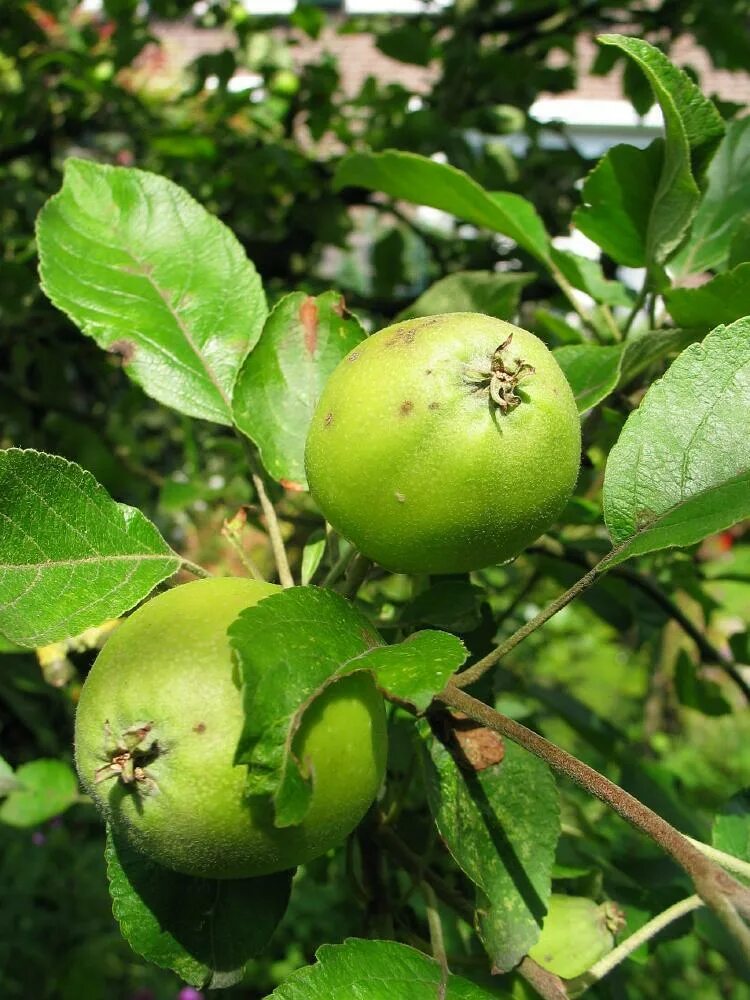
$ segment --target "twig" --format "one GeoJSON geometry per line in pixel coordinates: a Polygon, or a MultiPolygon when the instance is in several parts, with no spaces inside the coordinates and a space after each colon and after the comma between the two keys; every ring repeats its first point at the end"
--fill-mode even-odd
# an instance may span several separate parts
{"type": "Polygon", "coordinates": [[[607,568],[607,562],[617,554],[618,547],[611,551],[570,588],[553,601],[544,609],[483,658],[454,677],[453,685],[458,688],[463,688],[477,681],[490,669],[502,660],[511,651],[532,633],[584,591],[590,587],[607,568]]]}
{"type": "Polygon", "coordinates": [[[427,881],[422,881],[421,886],[422,893],[424,897],[432,952],[433,956],[441,965],[443,972],[443,982],[445,983],[448,973],[448,965],[441,921],[436,893],[427,881]]]}
{"type": "Polygon", "coordinates": [[[595,770],[524,726],[465,693],[451,683],[437,697],[439,701],[511,739],[548,763],[552,769],[566,776],[606,804],[633,826],[652,839],[690,876],[698,893],[724,924],[750,959],[750,931],[737,912],[750,917],[750,891],[706,857],[669,823],[638,800],[595,770]]]}
{"type": "Polygon", "coordinates": [[[646,923],[574,981],[575,985],[571,987],[571,994],[576,995],[602,979],[642,945],[651,939],[672,923],[704,905],[703,899],[697,895],[692,895],[671,906],[646,923]]]}
{"type": "Polygon", "coordinates": [[[516,970],[532,987],[543,1000],[568,1000],[569,996],[567,989],[563,981],[555,974],[545,969],[528,956],[526,956],[516,970]]]}
{"type": "Polygon", "coordinates": [[[322,588],[330,588],[342,576],[350,562],[354,557],[354,551],[350,548],[346,548],[332,566],[321,583],[322,588]]]}
{"type": "Polygon", "coordinates": [[[194,575],[201,578],[210,578],[214,575],[199,565],[181,557],[182,563],[182,567],[190,572],[194,575]]]}
{"type": "Polygon", "coordinates": [[[242,437],[250,469],[252,481],[262,510],[266,520],[266,525],[280,582],[283,588],[293,588],[294,583],[276,511],[267,493],[260,467],[255,454],[248,440],[242,437]]]}
{"type": "Polygon", "coordinates": [[[633,305],[632,309],[623,326],[623,334],[627,334],[629,331],[637,315],[643,306],[648,292],[649,282],[649,277],[647,273],[643,285],[640,290],[633,305]]]}
{"type": "Polygon", "coordinates": [[[345,578],[346,584],[342,592],[347,597],[354,597],[364,582],[373,564],[368,558],[357,552],[348,570],[345,578]]]}

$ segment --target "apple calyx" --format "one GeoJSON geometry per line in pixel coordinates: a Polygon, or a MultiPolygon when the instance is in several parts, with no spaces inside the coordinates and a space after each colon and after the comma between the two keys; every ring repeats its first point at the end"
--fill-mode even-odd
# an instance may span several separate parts
{"type": "Polygon", "coordinates": [[[95,770],[95,784],[113,778],[120,779],[125,785],[137,787],[137,783],[155,785],[155,781],[146,768],[160,754],[157,738],[153,731],[153,722],[137,723],[125,729],[117,737],[113,733],[108,719],[104,728],[104,755],[107,762],[95,770]]]}
{"type": "Polygon", "coordinates": [[[492,402],[503,414],[507,414],[521,404],[522,400],[516,391],[519,383],[534,374],[535,370],[533,366],[519,357],[511,357],[508,353],[513,337],[512,332],[506,340],[497,347],[491,357],[483,360],[475,366],[467,366],[466,379],[475,386],[475,391],[487,391],[492,402]]]}

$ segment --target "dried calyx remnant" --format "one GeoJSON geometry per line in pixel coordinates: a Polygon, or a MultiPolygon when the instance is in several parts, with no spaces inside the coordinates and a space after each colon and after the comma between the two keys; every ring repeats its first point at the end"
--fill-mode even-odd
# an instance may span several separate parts
{"type": "Polygon", "coordinates": [[[107,762],[95,771],[95,782],[99,783],[111,778],[118,778],[126,785],[137,783],[152,785],[156,783],[146,770],[146,766],[155,760],[160,753],[156,736],[153,732],[153,723],[138,723],[125,729],[118,737],[113,734],[109,721],[104,726],[104,752],[107,762]]]}
{"type": "Polygon", "coordinates": [[[503,414],[510,412],[518,406],[522,401],[516,390],[520,382],[534,374],[534,367],[518,357],[511,357],[509,350],[514,334],[510,334],[506,340],[496,348],[491,358],[466,366],[465,378],[474,385],[476,391],[488,391],[490,398],[503,414]]]}

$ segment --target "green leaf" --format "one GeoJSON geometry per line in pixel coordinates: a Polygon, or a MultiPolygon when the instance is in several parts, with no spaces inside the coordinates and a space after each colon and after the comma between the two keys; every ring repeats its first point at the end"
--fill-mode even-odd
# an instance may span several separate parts
{"type": "Polygon", "coordinates": [[[647,245],[653,197],[658,185],[663,161],[663,142],[657,139],[643,150],[627,145],[617,145],[610,149],[588,175],[581,190],[582,205],[573,213],[573,224],[617,263],[630,267],[645,267],[647,260],[647,245]]]}
{"type": "Polygon", "coordinates": [[[222,424],[232,424],[231,393],[240,365],[260,335],[267,309],[259,277],[234,235],[181,188],[162,177],[139,170],[111,167],[84,160],[68,159],[61,191],[48,201],[39,216],[37,230],[42,287],[53,303],[103,348],[121,356],[124,369],[151,397],[181,412],[222,424]]]}
{"type": "Polygon", "coordinates": [[[245,610],[228,630],[244,685],[245,725],[238,744],[235,762],[249,764],[248,787],[251,794],[271,794],[274,798],[276,826],[298,824],[306,813],[312,790],[304,779],[292,752],[292,737],[299,725],[305,710],[342,667],[382,641],[367,619],[351,604],[333,591],[310,587],[289,589],[245,610]]]}
{"type": "Polygon", "coordinates": [[[378,686],[391,698],[413,707],[419,713],[424,712],[439,691],[466,660],[467,652],[461,640],[449,633],[437,631],[423,631],[412,634],[400,643],[370,650],[359,657],[355,662],[337,672],[348,673],[350,667],[371,669],[375,674],[378,686]]]}
{"type": "Polygon", "coordinates": [[[334,178],[335,190],[349,186],[381,191],[393,197],[436,208],[486,229],[504,234],[545,264],[549,259],[549,238],[542,221],[532,204],[520,196],[512,193],[489,193],[462,171],[415,154],[391,150],[378,153],[351,153],[339,163],[334,178]]]}
{"type": "Polygon", "coordinates": [[[714,104],[703,95],[687,74],[675,67],[663,53],[649,43],[636,37],[610,34],[599,36],[599,43],[618,47],[637,63],[648,79],[664,117],[665,133],[664,153],[658,184],[653,194],[646,237],[646,263],[649,268],[664,264],[680,245],[695,214],[700,196],[698,185],[724,132],[723,122],[714,104]]]}
{"type": "Polygon", "coordinates": [[[428,289],[409,307],[397,316],[397,322],[411,318],[457,312],[477,312],[511,321],[516,315],[521,292],[524,286],[533,280],[534,274],[517,272],[508,273],[487,271],[464,271],[454,273],[436,282],[428,289]]]}
{"type": "Polygon", "coordinates": [[[711,329],[721,323],[728,324],[743,317],[750,315],[750,263],[741,263],[731,271],[718,275],[708,282],[695,288],[675,288],[664,291],[664,300],[675,323],[684,326],[702,327],[706,329],[711,329]]]}
{"type": "Polygon", "coordinates": [[[746,117],[729,123],[726,132],[706,173],[707,185],[693,222],[689,241],[672,261],[670,266],[678,276],[725,268],[732,243],[741,228],[746,224],[750,206],[750,118],[746,117]]]}
{"type": "Polygon", "coordinates": [[[316,953],[317,964],[298,969],[265,1000],[385,1000],[469,1000],[492,1000],[511,996],[495,989],[490,993],[474,983],[445,971],[437,961],[406,945],[391,941],[349,939],[343,944],[321,946],[316,953]]]}
{"type": "Polygon", "coordinates": [[[21,787],[20,783],[14,774],[13,768],[7,762],[4,758],[0,757],[0,798],[4,797],[10,792],[21,787]]]}
{"type": "Polygon", "coordinates": [[[123,614],[148,595],[155,586],[178,570],[182,560],[171,550],[152,523],[137,509],[116,503],[86,470],[62,458],[30,450],[11,449],[0,452],[0,577],[0,632],[10,640],[26,646],[39,646],[76,635],[86,629],[123,614]]]}
{"type": "MultiPolygon", "coordinates": [[[[78,785],[76,776],[70,766],[57,759],[38,759],[22,765],[17,769],[14,776],[17,786],[10,789],[0,807],[0,821],[12,826],[21,827],[36,826],[62,813],[74,803],[78,796],[78,785]]],[[[0,781],[4,777],[0,771],[0,781]]],[[[6,773],[5,782],[9,779],[6,773]]]]}
{"type": "Polygon", "coordinates": [[[246,879],[203,879],[179,874],[156,864],[143,855],[118,842],[108,833],[105,854],[114,915],[124,936],[135,952],[160,967],[171,969],[192,986],[219,989],[241,981],[245,964],[264,950],[287,906],[293,871],[246,879]]]}
{"type": "Polygon", "coordinates": [[[620,366],[619,386],[625,386],[647,369],[668,357],[678,353],[691,344],[702,339],[705,334],[704,330],[697,328],[669,329],[654,330],[632,334],[624,343],[620,366]]]}
{"type": "Polygon", "coordinates": [[[362,341],[365,335],[357,320],[346,311],[342,297],[337,292],[328,292],[316,298],[295,291],[281,299],[268,317],[259,342],[243,363],[235,386],[233,401],[234,420],[238,428],[258,445],[264,466],[275,479],[284,483],[306,488],[304,461],[305,442],[314,410],[325,383],[339,361],[362,341]]]}
{"type": "Polygon", "coordinates": [[[712,843],[715,848],[745,861],[750,861],[750,789],[745,789],[732,797],[715,816],[712,827],[712,843]]]}
{"type": "Polygon", "coordinates": [[[636,411],[630,415],[607,462],[603,494],[605,520],[617,552],[614,561],[667,547],[690,545],[750,515],[750,395],[750,319],[743,319],[727,327],[718,327],[699,344],[691,345],[675,360],[663,378],[652,385],[636,411]]]}
{"type": "Polygon", "coordinates": [[[623,351],[623,345],[602,346],[587,344],[566,346],[556,349],[553,353],[573,390],[579,412],[583,412],[595,406],[610,394],[618,385],[621,358],[623,351]]]}
{"type": "Polygon", "coordinates": [[[418,724],[424,745],[423,761],[428,799],[440,835],[459,866],[476,885],[478,930],[493,964],[493,972],[505,972],[513,968],[537,941],[551,891],[551,875],[560,828],[558,794],[552,774],[542,761],[507,740],[503,760],[477,770],[464,760],[460,768],[455,758],[463,756],[453,733],[443,734],[446,742],[436,739],[425,722],[418,724]]]}
{"type": "Polygon", "coordinates": [[[485,591],[465,580],[440,580],[421,592],[408,604],[403,608],[399,621],[404,624],[423,624],[459,633],[473,631],[481,622],[480,605],[485,591]]]}
{"type": "Polygon", "coordinates": [[[553,261],[571,285],[587,294],[597,302],[605,305],[629,307],[632,303],[632,296],[620,282],[606,279],[599,262],[568,251],[561,251],[553,248],[551,252],[553,261]]]}
{"type": "Polygon", "coordinates": [[[309,537],[303,549],[301,564],[301,580],[302,586],[307,586],[311,581],[320,565],[324,555],[326,547],[326,536],[324,531],[320,530],[312,533],[309,537]]]}
{"type": "Polygon", "coordinates": [[[434,37],[432,31],[427,32],[415,24],[411,24],[407,22],[376,36],[376,44],[378,49],[389,57],[411,65],[427,66],[434,55],[434,37]]]}
{"type": "Polygon", "coordinates": [[[735,267],[739,264],[750,261],[750,214],[742,219],[733,236],[730,246],[728,261],[728,266],[730,269],[735,267]]]}
{"type": "Polygon", "coordinates": [[[723,715],[731,711],[731,707],[724,697],[719,685],[714,682],[699,676],[696,665],[684,650],[680,650],[676,664],[674,682],[675,692],[680,703],[685,706],[696,710],[706,715],[714,716],[723,715]]]}

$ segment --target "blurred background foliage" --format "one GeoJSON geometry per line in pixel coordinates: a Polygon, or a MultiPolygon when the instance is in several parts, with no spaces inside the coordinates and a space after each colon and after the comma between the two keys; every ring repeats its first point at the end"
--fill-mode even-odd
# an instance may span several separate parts
{"type": "MultiPolygon", "coordinates": [[[[59,188],[64,157],[72,154],[159,172],[182,185],[236,233],[261,274],[271,301],[293,288],[318,293],[334,286],[372,330],[397,316],[437,280],[457,271],[502,271],[517,277],[511,309],[554,344],[564,340],[566,305],[519,248],[464,225],[404,210],[365,190],[334,191],[331,177],[346,150],[398,148],[438,157],[466,171],[488,189],[518,191],[535,204],[552,234],[566,234],[578,182],[591,166],[579,148],[527,113],[538,96],[574,90],[580,69],[580,43],[601,31],[627,31],[669,48],[688,34],[717,70],[745,70],[750,64],[747,0],[642,0],[626,4],[589,0],[460,0],[434,14],[345,17],[308,1],[287,18],[253,16],[251,2],[104,0],[98,12],[69,0],[3,0],[0,32],[0,445],[43,448],[81,463],[119,500],[142,507],[187,556],[221,572],[241,571],[220,533],[224,520],[248,503],[247,543],[268,566],[241,452],[227,429],[188,420],[157,406],[121,373],[117,356],[105,355],[49,304],[38,288],[33,220],[45,199],[59,188]],[[409,68],[398,83],[367,76],[352,87],[345,49],[324,44],[332,36],[371,36],[376,50],[409,68]],[[184,26],[213,40],[187,63],[178,43],[184,26]]],[[[650,596],[614,574],[515,652],[490,693],[503,711],[530,724],[613,777],[688,833],[708,839],[711,813],[746,783],[750,765],[750,723],[720,671],[698,673],[688,644],[650,596]]],[[[0,989],[4,998],[167,998],[179,995],[176,978],[140,963],[120,937],[109,912],[100,827],[90,805],[82,801],[63,816],[33,831],[0,825],[0,989]]],[[[476,655],[580,574],[580,551],[594,539],[590,511],[582,502],[557,552],[540,552],[465,580],[411,581],[395,577],[370,582],[363,594],[386,631],[413,622],[457,630],[476,655]]],[[[379,883],[365,845],[309,865],[267,958],[254,962],[233,997],[261,998],[298,965],[309,962],[318,943],[386,930],[410,941],[422,915],[408,884],[379,883]],[[385,929],[384,899],[396,902],[385,929]]],[[[610,895],[625,906],[631,930],[688,890],[661,855],[598,804],[566,788],[564,830],[556,874],[561,890],[610,895]]],[[[9,652],[0,658],[0,752],[15,767],[40,756],[70,759],[71,721],[79,684],[93,653],[73,653],[66,669],[45,679],[34,656],[9,652]]],[[[701,917],[698,936],[683,937],[692,921],[675,925],[650,956],[637,955],[591,993],[604,998],[750,998],[730,961],[731,951],[717,925],[701,917]]],[[[740,529],[682,555],[655,556],[652,571],[689,616],[710,628],[717,644],[747,627],[750,605],[750,562],[740,529]]],[[[414,849],[425,853],[425,811],[409,740],[396,738],[392,750],[395,794],[414,849]]],[[[585,488],[595,485],[622,418],[607,410],[588,430],[585,488]]],[[[285,498],[285,525],[293,550],[318,522],[304,495],[285,498]]],[[[459,921],[445,931],[459,971],[470,973],[484,961],[459,921]]],[[[624,94],[642,114],[651,104],[639,74],[624,71],[624,94]]],[[[613,49],[595,60],[595,74],[623,69],[613,49]]],[[[742,110],[722,101],[725,116],[742,110]]]]}

